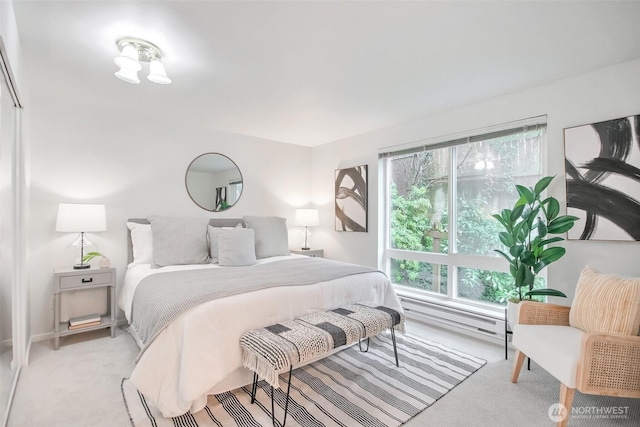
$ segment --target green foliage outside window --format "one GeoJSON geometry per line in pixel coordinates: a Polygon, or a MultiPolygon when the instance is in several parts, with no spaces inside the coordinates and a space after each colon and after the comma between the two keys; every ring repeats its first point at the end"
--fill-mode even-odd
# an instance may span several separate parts
{"type": "MultiPolygon", "coordinates": [[[[390,218],[390,248],[416,252],[449,253],[449,239],[455,239],[457,253],[482,257],[496,256],[494,249],[501,246],[500,236],[501,226],[491,215],[504,206],[510,205],[520,197],[515,190],[514,181],[529,185],[540,177],[542,133],[535,128],[527,131],[461,145],[455,150],[444,148],[401,154],[391,159],[390,218]],[[449,180],[455,182],[456,200],[456,236],[448,235],[449,180]],[[437,234],[442,238],[433,239],[437,234]]],[[[513,279],[509,274],[486,270],[457,267],[457,294],[453,297],[503,304],[514,294],[513,279]]],[[[433,292],[438,280],[432,276],[437,272],[438,266],[430,263],[403,259],[391,259],[390,277],[394,283],[433,292]]],[[[434,291],[447,294],[447,265],[440,265],[440,287],[434,291]]],[[[544,281],[536,277],[535,288],[544,287],[544,281]]]]}
{"type": "MultiPolygon", "coordinates": [[[[396,187],[392,183],[391,192],[391,247],[395,248],[421,252],[433,252],[433,239],[426,234],[433,229],[429,219],[434,213],[425,188],[412,187],[405,198],[398,194],[396,187]]],[[[502,226],[486,213],[487,205],[481,196],[468,200],[464,197],[459,201],[458,230],[459,241],[457,250],[462,253],[484,255],[490,254],[499,243],[498,234],[502,226]]],[[[485,270],[462,268],[458,270],[458,297],[503,304],[513,295],[513,279],[509,274],[485,270]]],[[[432,290],[433,265],[427,263],[411,260],[391,259],[391,273],[394,283],[425,290],[432,290]]],[[[440,288],[440,293],[446,294],[446,266],[442,266],[443,271],[440,288]]],[[[448,219],[446,211],[442,218],[442,231],[446,231],[448,219]]],[[[448,240],[444,239],[440,251],[447,253],[448,240]]],[[[543,287],[544,283],[541,278],[535,288],[543,287]]]]}

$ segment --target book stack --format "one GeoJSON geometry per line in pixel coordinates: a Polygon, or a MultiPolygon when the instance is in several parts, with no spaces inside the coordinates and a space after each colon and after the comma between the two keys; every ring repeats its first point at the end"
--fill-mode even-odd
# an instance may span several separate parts
{"type": "Polygon", "coordinates": [[[69,319],[69,325],[68,329],[71,330],[80,329],[93,326],[100,325],[101,323],[101,316],[97,314],[92,314],[88,315],[69,319]]]}

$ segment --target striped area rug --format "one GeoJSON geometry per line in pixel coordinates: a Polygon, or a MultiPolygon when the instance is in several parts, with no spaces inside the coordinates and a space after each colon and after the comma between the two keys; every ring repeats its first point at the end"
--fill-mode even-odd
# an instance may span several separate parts
{"type": "MultiPolygon", "coordinates": [[[[486,363],[485,361],[424,339],[409,335],[396,335],[401,368],[396,368],[390,334],[387,332],[371,338],[370,352],[361,353],[356,345],[294,371],[286,426],[370,426],[374,427],[399,426],[428,407],[486,363]]],[[[121,388],[133,427],[162,427],[185,426],[193,427],[224,426],[271,426],[270,386],[263,381],[259,381],[256,404],[250,404],[251,385],[209,397],[207,407],[195,414],[187,414],[174,418],[164,418],[125,378],[121,388]]],[[[276,417],[282,421],[287,388],[276,390],[276,417]]],[[[285,388],[288,373],[281,375],[281,385],[285,388]]]]}

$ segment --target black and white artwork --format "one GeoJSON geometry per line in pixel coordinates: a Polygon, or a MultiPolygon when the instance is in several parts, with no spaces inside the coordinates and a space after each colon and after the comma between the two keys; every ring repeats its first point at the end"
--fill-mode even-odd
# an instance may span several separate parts
{"type": "Polygon", "coordinates": [[[367,232],[368,228],[368,209],[367,192],[368,170],[367,164],[357,167],[335,170],[335,226],[337,231],[367,232]]]}
{"type": "Polygon", "coordinates": [[[640,241],[640,115],[622,118],[564,129],[567,196],[567,213],[581,218],[568,233],[568,238],[578,240],[617,240],[640,241]]]}

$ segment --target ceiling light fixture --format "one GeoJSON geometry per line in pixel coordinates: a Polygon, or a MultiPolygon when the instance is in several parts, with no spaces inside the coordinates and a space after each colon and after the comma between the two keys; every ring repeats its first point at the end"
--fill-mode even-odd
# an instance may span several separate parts
{"type": "Polygon", "coordinates": [[[161,61],[161,51],[157,46],[149,42],[143,40],[131,38],[123,38],[116,43],[121,54],[113,60],[121,68],[115,74],[118,78],[129,83],[136,84],[140,82],[136,73],[142,69],[141,61],[150,63],[150,71],[147,79],[155,83],[162,84],[168,84],[172,82],[167,76],[163,63],[161,61]]]}

